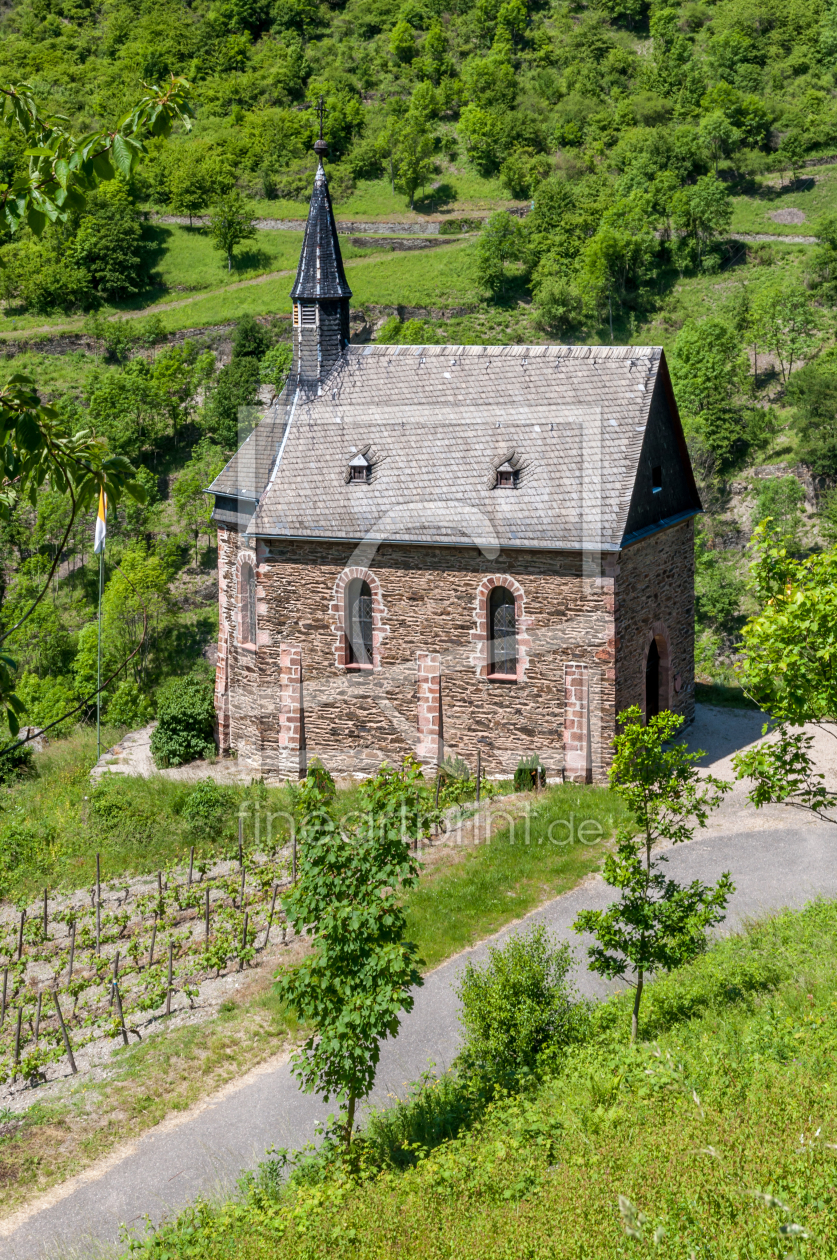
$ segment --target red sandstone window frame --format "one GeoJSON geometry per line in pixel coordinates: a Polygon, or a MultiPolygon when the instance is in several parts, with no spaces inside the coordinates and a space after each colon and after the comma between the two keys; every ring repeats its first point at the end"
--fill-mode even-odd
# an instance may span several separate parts
{"type": "Polygon", "coordinates": [[[337,579],[333,588],[329,609],[334,643],[335,666],[342,672],[351,674],[373,672],[381,669],[381,647],[384,639],[390,632],[385,620],[387,614],[379,580],[370,570],[359,566],[353,566],[344,570],[337,579]],[[372,598],[372,663],[351,662],[346,623],[348,587],[355,581],[367,582],[372,598]]]}
{"type": "Polygon", "coordinates": [[[489,682],[502,685],[519,684],[525,682],[531,646],[531,639],[528,633],[532,622],[525,614],[525,595],[522,585],[509,574],[496,574],[485,578],[478,587],[474,617],[476,628],[471,633],[471,639],[477,646],[476,658],[477,676],[489,682]],[[489,608],[491,593],[496,587],[504,587],[512,593],[515,602],[516,658],[516,673],[504,674],[492,672],[491,653],[491,639],[489,623],[489,608]]]}

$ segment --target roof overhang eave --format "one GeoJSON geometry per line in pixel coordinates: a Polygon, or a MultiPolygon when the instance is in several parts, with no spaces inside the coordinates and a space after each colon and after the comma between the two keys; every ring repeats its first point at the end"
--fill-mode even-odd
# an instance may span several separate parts
{"type": "Polygon", "coordinates": [[[697,515],[702,514],[704,510],[701,506],[696,506],[668,518],[664,518],[652,525],[644,527],[624,536],[621,543],[615,550],[622,550],[645,538],[673,527],[697,515]]]}

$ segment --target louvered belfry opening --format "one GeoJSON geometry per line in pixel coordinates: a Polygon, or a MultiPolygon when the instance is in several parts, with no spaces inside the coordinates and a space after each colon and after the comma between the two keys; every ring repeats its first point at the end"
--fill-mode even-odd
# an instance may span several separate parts
{"type": "Polygon", "coordinates": [[[293,344],[294,356],[291,385],[316,394],[349,343],[349,300],[352,294],[346,279],[323,159],[328,153],[327,143],[319,139],[314,146],[318,162],[296,280],[291,293],[293,304],[293,344]]]}

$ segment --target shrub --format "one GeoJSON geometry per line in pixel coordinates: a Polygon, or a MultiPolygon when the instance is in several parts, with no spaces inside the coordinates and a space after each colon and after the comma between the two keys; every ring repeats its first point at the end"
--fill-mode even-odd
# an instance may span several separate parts
{"type": "Polygon", "coordinates": [[[182,814],[194,836],[200,839],[209,839],[217,836],[222,824],[227,821],[236,804],[236,792],[229,787],[219,786],[213,779],[207,778],[198,782],[186,801],[182,814]]]}
{"type": "Polygon", "coordinates": [[[336,785],[333,777],[324,765],[317,759],[313,759],[307,768],[306,779],[313,783],[324,802],[332,801],[336,795],[336,785]]]}
{"type": "Polygon", "coordinates": [[[215,719],[212,683],[207,679],[192,676],[174,680],[163,692],[158,702],[158,724],[151,737],[151,753],[158,768],[180,765],[190,761],[214,755],[215,747],[213,735],[215,719]]]}
{"type": "Polygon", "coordinates": [[[513,936],[503,948],[489,947],[488,962],[481,967],[469,962],[460,979],[457,992],[462,1005],[460,1018],[465,1030],[463,1059],[481,1073],[500,1079],[533,1070],[539,1055],[547,1048],[567,1044],[572,1038],[580,1009],[572,1000],[567,981],[572,962],[572,953],[567,943],[560,943],[539,924],[527,933],[513,936]]]}
{"type": "Polygon", "coordinates": [[[0,784],[5,784],[29,777],[36,777],[37,771],[34,762],[31,744],[21,744],[13,741],[5,747],[0,749],[0,784]]]}
{"type": "Polygon", "coordinates": [[[523,792],[537,789],[546,785],[546,771],[537,753],[520,759],[514,775],[514,788],[516,792],[523,792]]]}
{"type": "Polygon", "coordinates": [[[119,685],[107,708],[106,714],[108,722],[116,726],[136,727],[146,724],[153,716],[153,707],[148,697],[144,696],[136,682],[130,679],[124,679],[119,685]]]}

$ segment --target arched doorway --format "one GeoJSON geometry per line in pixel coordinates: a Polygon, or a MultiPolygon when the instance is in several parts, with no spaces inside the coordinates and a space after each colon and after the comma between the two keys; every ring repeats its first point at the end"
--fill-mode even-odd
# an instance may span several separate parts
{"type": "Polygon", "coordinates": [[[660,654],[655,637],[651,642],[646,663],[645,678],[645,703],[646,721],[660,713],[660,654]]]}

